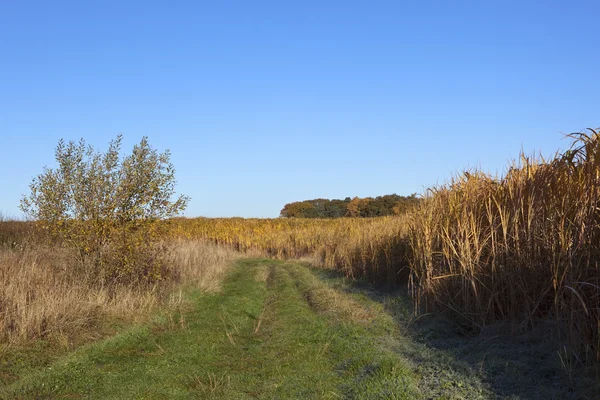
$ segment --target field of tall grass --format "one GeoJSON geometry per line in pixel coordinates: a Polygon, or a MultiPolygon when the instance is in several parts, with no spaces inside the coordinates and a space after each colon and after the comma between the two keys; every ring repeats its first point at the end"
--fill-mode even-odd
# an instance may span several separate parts
{"type": "Polygon", "coordinates": [[[215,218],[179,219],[171,221],[173,235],[180,238],[201,240],[220,245],[230,246],[238,251],[245,252],[249,251],[278,259],[292,259],[307,258],[317,266],[340,271],[350,278],[358,278],[395,285],[405,281],[409,272],[407,264],[408,226],[406,216],[388,216],[375,218],[303,219],[265,219],[215,218]]]}
{"type": "Polygon", "coordinates": [[[508,320],[527,327],[541,320],[554,320],[571,355],[581,360],[600,361],[600,135],[595,130],[571,135],[572,143],[570,149],[549,159],[521,155],[519,161],[515,161],[503,177],[496,179],[479,172],[466,172],[444,185],[429,190],[421,208],[412,215],[409,234],[410,244],[411,287],[414,299],[425,310],[446,310],[460,315],[474,326],[480,328],[499,320],[508,320]]]}

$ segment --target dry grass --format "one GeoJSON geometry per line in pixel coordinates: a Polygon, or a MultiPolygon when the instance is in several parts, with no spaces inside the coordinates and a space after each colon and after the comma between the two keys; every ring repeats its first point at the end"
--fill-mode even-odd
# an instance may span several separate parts
{"type": "Polygon", "coordinates": [[[171,266],[172,270],[177,276],[177,281],[193,285],[205,291],[213,292],[218,291],[230,265],[239,255],[228,248],[196,240],[187,240],[179,239],[174,242],[173,249],[167,257],[167,263],[171,266]]]}
{"type": "Polygon", "coordinates": [[[515,162],[504,177],[496,179],[479,172],[465,172],[445,185],[432,189],[420,208],[412,215],[410,235],[413,298],[423,310],[440,309],[460,315],[475,327],[481,329],[499,320],[513,321],[517,328],[528,328],[542,320],[555,319],[573,358],[580,360],[600,360],[600,217],[600,135],[593,130],[588,134],[571,135],[574,140],[572,149],[549,160],[522,155],[519,162],[515,162]]]}
{"type": "Polygon", "coordinates": [[[70,250],[55,246],[51,247],[38,244],[0,247],[0,344],[20,344],[39,338],[55,340],[67,346],[74,341],[87,341],[96,337],[99,326],[109,320],[117,319],[133,322],[146,318],[150,312],[160,306],[178,306],[182,299],[178,287],[181,283],[192,284],[204,290],[216,290],[229,265],[236,255],[233,251],[205,243],[177,241],[166,259],[171,279],[150,285],[115,285],[105,286],[91,282],[85,275],[84,270],[70,250]]]}
{"type": "Polygon", "coordinates": [[[406,236],[407,231],[406,216],[397,217],[322,219],[242,219],[238,218],[226,219],[222,218],[212,219],[203,218],[191,219],[180,219],[172,221],[173,234],[177,237],[198,239],[211,243],[229,246],[245,253],[249,252],[278,259],[309,259],[317,266],[342,271],[350,278],[363,278],[373,281],[384,281],[395,285],[406,278],[408,271],[406,260],[407,243],[406,236]]]}
{"type": "Polygon", "coordinates": [[[34,227],[34,223],[11,220],[6,218],[0,213],[0,247],[19,247],[26,243],[30,243],[33,239],[34,227]]]}

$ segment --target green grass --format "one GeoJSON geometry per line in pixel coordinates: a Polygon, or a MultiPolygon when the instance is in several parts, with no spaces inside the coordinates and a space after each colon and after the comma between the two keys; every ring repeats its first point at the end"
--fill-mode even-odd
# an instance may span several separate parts
{"type": "Polygon", "coordinates": [[[248,398],[402,398],[411,399],[418,397],[416,379],[404,360],[385,344],[393,339],[393,324],[380,309],[368,323],[336,317],[335,303],[315,309],[314,302],[322,285],[305,266],[268,260],[241,260],[229,277],[220,293],[212,294],[189,293],[191,307],[179,315],[163,318],[152,324],[136,327],[107,340],[81,348],[44,368],[26,374],[0,391],[0,398],[101,398],[122,399],[143,398],[156,399],[219,398],[241,399],[248,398]]]}

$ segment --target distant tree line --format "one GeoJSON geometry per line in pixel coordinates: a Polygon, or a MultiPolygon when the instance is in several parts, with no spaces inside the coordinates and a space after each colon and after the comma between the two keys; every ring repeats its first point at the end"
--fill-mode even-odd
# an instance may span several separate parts
{"type": "Polygon", "coordinates": [[[395,215],[403,214],[418,204],[420,200],[415,193],[409,196],[402,196],[395,194],[373,197],[362,198],[356,197],[353,198],[347,197],[343,200],[335,199],[315,199],[289,203],[284,206],[280,213],[280,217],[293,218],[329,218],[352,217],[373,217],[395,215]]]}

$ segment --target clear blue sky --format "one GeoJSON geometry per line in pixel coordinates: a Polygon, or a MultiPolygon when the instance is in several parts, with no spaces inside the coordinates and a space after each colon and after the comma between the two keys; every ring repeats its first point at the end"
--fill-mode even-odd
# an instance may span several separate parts
{"type": "Polygon", "coordinates": [[[32,177],[53,164],[53,150],[59,139],[84,139],[104,150],[109,139],[123,132],[127,150],[145,134],[157,149],[169,148],[178,173],[179,190],[193,197],[186,215],[275,217],[286,202],[320,197],[331,198],[419,192],[467,166],[499,173],[520,150],[550,152],[567,145],[560,134],[600,126],[600,3],[596,1],[360,1],[236,1],[68,1],[3,1],[0,12],[0,212],[18,217],[18,203],[32,177]]]}

